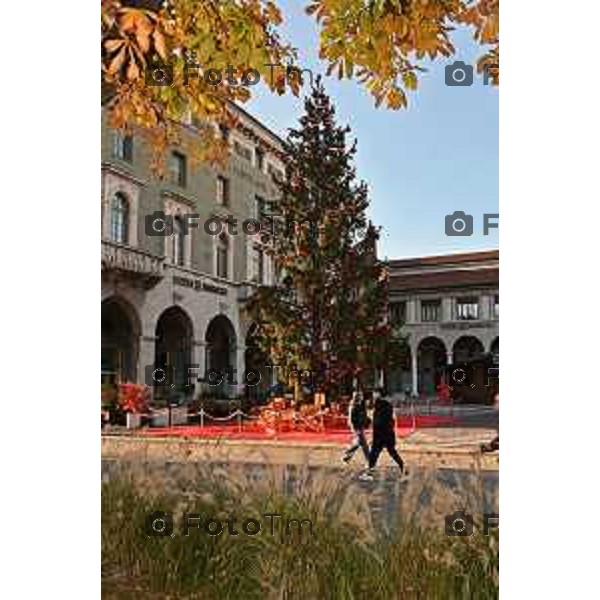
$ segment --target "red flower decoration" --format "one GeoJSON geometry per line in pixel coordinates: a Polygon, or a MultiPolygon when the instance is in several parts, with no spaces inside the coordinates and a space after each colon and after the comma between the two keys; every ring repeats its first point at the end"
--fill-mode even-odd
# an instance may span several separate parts
{"type": "Polygon", "coordinates": [[[147,385],[131,383],[119,384],[119,396],[118,401],[122,410],[126,412],[139,414],[147,411],[150,398],[150,390],[147,385]]]}

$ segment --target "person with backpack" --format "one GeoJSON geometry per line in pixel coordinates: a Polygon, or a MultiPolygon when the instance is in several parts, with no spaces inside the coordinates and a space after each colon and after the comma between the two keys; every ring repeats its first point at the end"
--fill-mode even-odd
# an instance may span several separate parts
{"type": "Polygon", "coordinates": [[[342,461],[347,464],[352,458],[356,451],[361,448],[368,464],[369,459],[369,447],[366,439],[365,432],[370,425],[370,420],[367,414],[366,403],[362,392],[354,392],[350,405],[348,418],[348,422],[354,437],[354,443],[345,450],[342,461]]]}
{"type": "Polygon", "coordinates": [[[369,466],[367,471],[360,476],[361,481],[373,481],[374,469],[381,453],[385,449],[393,460],[400,466],[401,475],[406,474],[403,460],[396,447],[394,410],[389,400],[378,392],[374,392],[373,435],[371,450],[369,454],[369,466]]]}

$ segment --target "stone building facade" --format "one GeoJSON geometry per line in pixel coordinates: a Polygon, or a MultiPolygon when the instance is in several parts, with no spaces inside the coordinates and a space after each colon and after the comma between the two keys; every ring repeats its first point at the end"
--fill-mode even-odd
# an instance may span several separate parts
{"type": "Polygon", "coordinates": [[[428,397],[434,396],[447,365],[478,359],[490,354],[496,364],[499,360],[499,250],[389,261],[390,277],[390,307],[392,320],[402,325],[402,330],[408,337],[410,351],[406,363],[388,375],[388,385],[393,393],[405,392],[428,397]]]}
{"type": "Polygon", "coordinates": [[[147,368],[166,362],[175,368],[176,385],[182,384],[187,377],[182,370],[184,365],[198,365],[200,375],[213,368],[219,369],[235,366],[237,383],[247,368],[250,324],[244,318],[242,307],[252,285],[271,282],[274,275],[269,259],[260,249],[259,236],[243,233],[242,222],[256,217],[265,204],[277,198],[272,174],[282,173],[280,138],[242,110],[234,107],[239,118],[239,125],[230,131],[221,131],[231,146],[231,159],[223,169],[194,163],[182,148],[192,146],[198,133],[192,125],[181,128],[182,147],[169,149],[165,161],[164,175],[160,178],[151,166],[151,151],[144,137],[135,132],[130,136],[109,127],[104,110],[102,120],[101,210],[102,218],[102,381],[147,382],[147,368]],[[160,211],[172,219],[172,235],[149,235],[160,211]],[[198,214],[198,226],[185,235],[183,231],[190,214],[198,214]],[[214,231],[220,225],[222,230],[219,235],[208,234],[203,228],[208,221],[214,231]],[[226,226],[233,217],[237,222],[236,228],[226,226]]]}

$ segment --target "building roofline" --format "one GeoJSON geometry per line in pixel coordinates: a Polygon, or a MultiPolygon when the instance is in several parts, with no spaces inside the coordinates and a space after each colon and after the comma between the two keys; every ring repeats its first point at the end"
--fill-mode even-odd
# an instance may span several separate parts
{"type": "Polygon", "coordinates": [[[239,111],[242,115],[250,120],[257,126],[266,133],[272,137],[283,147],[285,143],[284,139],[270,128],[263,123],[260,119],[252,114],[245,108],[236,103],[230,101],[228,104],[232,106],[234,111],[239,111]]]}
{"type": "Polygon", "coordinates": [[[418,257],[403,259],[391,259],[387,261],[388,266],[397,268],[425,266],[448,265],[452,265],[466,263],[495,261],[499,261],[499,250],[485,250],[483,251],[478,251],[439,255],[433,255],[422,257],[418,257]]]}

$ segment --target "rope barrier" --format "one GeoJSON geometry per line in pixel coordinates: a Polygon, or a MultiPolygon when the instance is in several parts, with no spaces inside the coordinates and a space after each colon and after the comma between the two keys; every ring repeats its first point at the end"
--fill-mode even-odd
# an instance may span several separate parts
{"type": "MultiPolygon", "coordinates": [[[[350,432],[347,423],[347,415],[338,413],[332,413],[321,409],[311,415],[301,414],[293,409],[277,410],[266,408],[262,409],[261,414],[255,415],[243,412],[240,407],[228,415],[222,417],[210,414],[202,406],[198,412],[185,412],[186,419],[200,417],[200,428],[204,429],[207,420],[219,423],[224,423],[237,419],[238,431],[242,433],[244,421],[257,422],[262,421],[266,432],[272,434],[280,433],[283,425],[287,429],[291,424],[291,430],[295,430],[299,427],[306,428],[316,432],[350,432]],[[344,428],[325,427],[325,418],[344,420],[344,428]]],[[[420,414],[418,402],[409,402],[395,407],[394,411],[397,418],[408,418],[410,422],[409,430],[401,436],[406,439],[417,434],[417,417],[428,416],[420,414]]],[[[168,425],[172,427],[172,410],[175,408],[184,409],[180,406],[172,406],[153,411],[134,414],[139,418],[168,417],[168,425]]],[[[480,439],[471,439],[442,441],[438,440],[434,442],[436,446],[444,448],[463,447],[467,445],[479,445],[487,440],[480,439]]],[[[478,407],[464,406],[464,413],[479,411],[494,410],[485,406],[478,407]]],[[[440,413],[454,413],[453,407],[441,407],[440,413]]],[[[396,427],[397,433],[407,430],[396,427]]]]}

